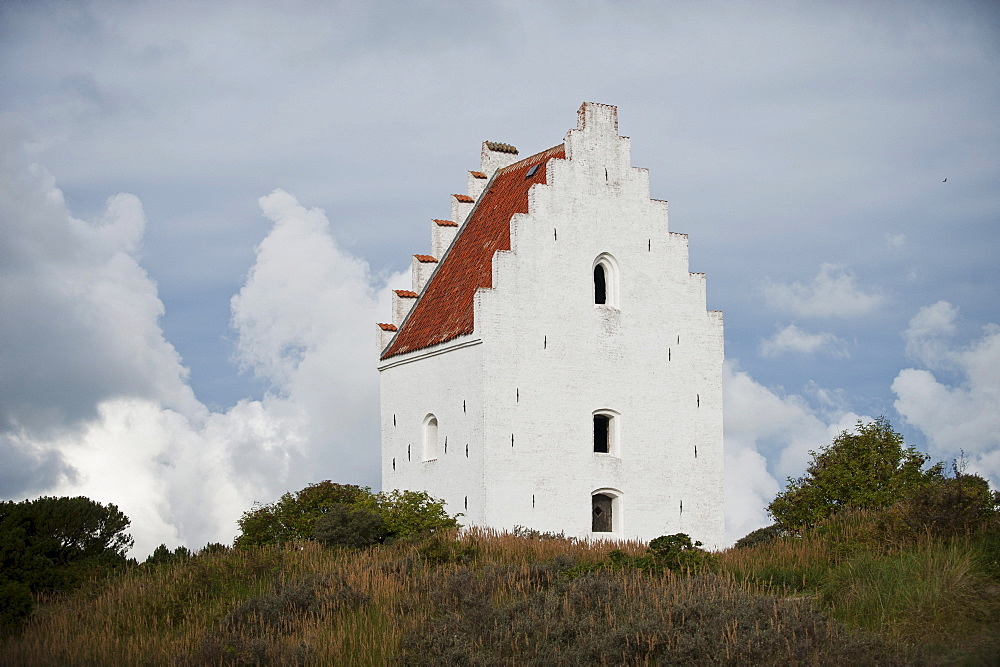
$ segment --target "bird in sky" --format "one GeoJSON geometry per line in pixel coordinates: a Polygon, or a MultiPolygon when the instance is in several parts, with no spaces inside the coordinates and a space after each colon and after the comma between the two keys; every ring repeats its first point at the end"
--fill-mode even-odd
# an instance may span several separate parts
{"type": "Polygon", "coordinates": [[[947,178],[946,178],[941,182],[947,182],[947,178]]]}

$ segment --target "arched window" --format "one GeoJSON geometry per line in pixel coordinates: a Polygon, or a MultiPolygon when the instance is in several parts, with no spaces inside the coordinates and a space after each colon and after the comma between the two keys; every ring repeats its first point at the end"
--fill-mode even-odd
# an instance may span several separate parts
{"type": "Polygon", "coordinates": [[[600,489],[593,492],[591,498],[591,508],[592,526],[591,531],[595,533],[621,533],[622,522],[621,493],[613,489],[600,489]]]}
{"type": "Polygon", "coordinates": [[[596,258],[593,268],[594,305],[601,305],[615,308],[619,308],[619,277],[617,261],[610,255],[605,252],[596,258]]]}
{"type": "Polygon", "coordinates": [[[604,265],[599,263],[594,268],[594,280],[595,304],[602,305],[606,304],[607,300],[607,290],[606,271],[604,265]]]}
{"type": "Polygon", "coordinates": [[[438,459],[438,422],[436,417],[432,414],[428,414],[425,418],[423,424],[423,459],[427,461],[438,459]]]}
{"type": "Polygon", "coordinates": [[[593,412],[593,449],[594,453],[619,456],[619,414],[615,411],[608,409],[602,409],[593,412]]]}

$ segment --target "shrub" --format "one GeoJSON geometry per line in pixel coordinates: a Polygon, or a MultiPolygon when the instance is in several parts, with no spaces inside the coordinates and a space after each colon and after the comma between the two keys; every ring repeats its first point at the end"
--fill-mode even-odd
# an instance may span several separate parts
{"type": "Polygon", "coordinates": [[[285,492],[275,504],[259,505],[244,513],[238,522],[242,534],[234,541],[234,546],[243,547],[269,545],[281,545],[290,542],[312,539],[316,521],[331,507],[340,504],[350,504],[371,500],[372,494],[368,487],[338,484],[326,480],[319,483],[312,484],[294,494],[285,492]]]}
{"type": "Polygon", "coordinates": [[[427,584],[432,592],[433,616],[411,627],[402,640],[400,661],[405,664],[516,664],[539,665],[615,664],[779,664],[825,662],[829,664],[905,664],[913,657],[885,641],[848,629],[816,612],[809,604],[747,594],[718,577],[645,576],[637,572],[598,571],[572,579],[532,580],[528,570],[508,567],[440,572],[427,584]]]}
{"type": "Polygon", "coordinates": [[[887,529],[903,538],[927,535],[946,538],[971,533],[981,529],[997,517],[998,497],[990,490],[988,482],[980,476],[959,473],[956,466],[954,477],[943,479],[916,488],[903,500],[898,503],[888,512],[885,523],[887,529]]]}
{"type": "Polygon", "coordinates": [[[819,451],[810,452],[813,458],[804,476],[797,479],[789,478],[786,489],[777,495],[767,509],[781,528],[792,531],[810,527],[845,508],[874,509],[885,508],[904,498],[916,488],[942,478],[942,464],[936,464],[925,471],[921,469],[929,457],[911,447],[904,448],[902,436],[894,431],[886,418],[881,417],[868,424],[857,422],[856,433],[845,431],[836,437],[831,445],[819,451]]]}
{"type": "Polygon", "coordinates": [[[17,632],[22,628],[29,618],[33,608],[33,599],[29,586],[20,582],[4,579],[0,579],[0,637],[17,632]]]}
{"type": "Polygon", "coordinates": [[[134,542],[127,532],[130,520],[112,504],[106,505],[81,497],[45,497],[23,502],[0,502],[0,570],[7,579],[24,583],[33,591],[66,590],[95,573],[126,564],[125,554],[134,542]]]}
{"type": "Polygon", "coordinates": [[[757,545],[767,543],[786,535],[786,532],[775,524],[768,525],[752,531],[735,542],[734,547],[738,549],[748,548],[757,545]]]}
{"type": "Polygon", "coordinates": [[[318,541],[326,546],[334,546],[360,548],[384,542],[388,534],[386,522],[381,514],[371,509],[343,504],[333,505],[316,523],[313,535],[318,541]]]}

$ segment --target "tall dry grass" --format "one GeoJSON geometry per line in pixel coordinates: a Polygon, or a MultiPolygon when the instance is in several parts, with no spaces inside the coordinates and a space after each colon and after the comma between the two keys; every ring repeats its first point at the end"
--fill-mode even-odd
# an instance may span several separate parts
{"type": "MultiPolygon", "coordinates": [[[[89,589],[42,603],[24,633],[0,644],[0,664],[65,665],[90,664],[602,664],[778,664],[911,663],[928,656],[917,647],[927,641],[948,642],[977,627],[984,637],[997,625],[986,594],[992,584],[971,546],[956,540],[907,549],[873,543],[864,525],[848,523],[822,532],[717,554],[712,572],[689,575],[585,567],[606,561],[614,548],[637,557],[645,552],[644,544],[525,538],[483,529],[360,551],[331,550],[314,543],[201,555],[179,563],[133,568],[89,589]]],[[[987,640],[982,651],[995,650],[987,640]]]]}

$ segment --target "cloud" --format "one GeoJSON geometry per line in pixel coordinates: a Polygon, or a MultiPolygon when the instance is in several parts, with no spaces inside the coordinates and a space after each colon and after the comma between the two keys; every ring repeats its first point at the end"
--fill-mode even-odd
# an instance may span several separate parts
{"type": "Polygon", "coordinates": [[[867,314],[885,302],[885,296],[877,291],[866,291],[858,285],[857,276],[841,265],[824,263],[810,285],[797,282],[786,284],[767,282],[764,286],[764,296],[771,307],[805,317],[854,317],[867,314]]]}
{"type": "Polygon", "coordinates": [[[794,323],[776,332],[771,338],[762,340],[759,347],[761,355],[765,357],[775,357],[785,353],[791,353],[803,355],[822,353],[835,357],[844,358],[849,357],[846,342],[831,333],[825,333],[810,334],[798,328],[794,323]]]}
{"type": "Polygon", "coordinates": [[[858,415],[843,408],[830,398],[832,394],[811,384],[809,393],[819,395],[822,404],[819,409],[812,407],[806,399],[797,395],[785,396],[756,382],[747,372],[739,370],[734,361],[726,361],[723,374],[726,490],[726,539],[731,542],[757,528],[771,523],[765,508],[784,485],[784,478],[801,476],[810,458],[809,452],[827,445],[843,430],[852,429],[859,420],[871,422],[871,417],[858,415]]]}
{"type": "Polygon", "coordinates": [[[224,412],[210,412],[194,395],[179,354],[165,338],[158,319],[165,313],[154,282],[138,262],[146,220],[140,200],[130,194],[113,195],[95,223],[73,218],[51,176],[12,150],[4,152],[0,186],[0,215],[5,225],[0,254],[5,270],[0,319],[5,341],[0,351],[0,497],[20,499],[30,494],[81,495],[118,505],[131,519],[139,558],[162,542],[199,547],[210,541],[230,541],[237,531],[235,520],[256,500],[270,501],[282,492],[324,478],[367,484],[378,477],[377,379],[374,367],[374,320],[389,309],[389,286],[404,280],[402,273],[382,282],[371,274],[365,262],[338,248],[322,210],[304,208],[290,195],[279,190],[260,200],[261,209],[274,226],[258,247],[245,285],[231,301],[237,363],[268,382],[270,389],[261,400],[243,400],[224,412]]]}
{"type": "Polygon", "coordinates": [[[955,334],[958,310],[948,302],[940,301],[919,311],[912,319],[904,335],[908,354],[926,368],[901,369],[892,384],[892,390],[896,396],[895,407],[907,422],[920,429],[926,436],[932,458],[946,460],[956,458],[964,451],[968,455],[971,469],[989,478],[994,486],[1000,486],[1000,327],[994,324],[985,326],[981,337],[967,345],[955,345],[951,340],[955,334]],[[957,377],[953,382],[942,381],[927,369],[942,369],[957,377]]]}
{"type": "Polygon", "coordinates": [[[885,236],[887,247],[892,248],[901,248],[905,245],[906,239],[905,234],[900,233],[898,234],[894,234],[886,233],[885,236]]]}

